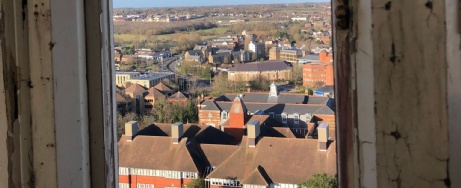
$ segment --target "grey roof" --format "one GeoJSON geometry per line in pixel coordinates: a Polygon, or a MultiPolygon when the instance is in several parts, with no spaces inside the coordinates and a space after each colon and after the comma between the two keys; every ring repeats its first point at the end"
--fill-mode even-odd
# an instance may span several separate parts
{"type": "Polygon", "coordinates": [[[137,77],[130,80],[154,80],[159,79],[172,75],[174,75],[174,73],[166,72],[153,72],[155,73],[146,74],[139,77],[137,77]]]}
{"type": "Polygon", "coordinates": [[[189,55],[193,55],[193,56],[197,54],[200,55],[202,54],[202,51],[200,50],[190,50],[188,51],[189,55]]]}
{"type": "Polygon", "coordinates": [[[275,61],[269,61],[252,63],[238,64],[237,64],[232,68],[228,71],[230,72],[249,71],[256,71],[261,72],[281,70],[286,70],[291,68],[291,66],[287,63],[283,61],[277,61],[273,60],[275,61]]]}
{"type": "MultiPolygon", "coordinates": [[[[263,103],[252,103],[246,102],[245,104],[248,111],[253,112],[257,110],[261,110],[265,112],[267,114],[269,114],[269,112],[274,112],[275,114],[279,114],[283,113],[292,114],[296,113],[301,114],[305,114],[309,113],[313,114],[323,107],[321,106],[306,105],[292,104],[285,104],[263,103]]],[[[232,105],[232,102],[216,102],[217,109],[218,108],[224,110],[229,111],[232,105]]],[[[322,112],[324,111],[319,111],[322,112]]]]}
{"type": "Polygon", "coordinates": [[[319,61],[319,54],[309,54],[301,58],[298,59],[300,60],[315,61],[319,61]]]}
{"type": "Polygon", "coordinates": [[[321,108],[317,110],[314,114],[330,115],[335,115],[335,113],[330,107],[326,106],[322,106],[321,108]]]}
{"type": "Polygon", "coordinates": [[[308,96],[307,103],[308,104],[326,104],[329,100],[329,98],[328,97],[318,96],[308,96]]]}
{"type": "MultiPolygon", "coordinates": [[[[205,101],[200,104],[202,105],[207,105],[200,110],[220,110],[220,109],[216,104],[214,101],[205,101]]],[[[230,110],[230,107],[229,108],[230,110]]]]}
{"type": "Polygon", "coordinates": [[[233,51],[234,50],[226,49],[220,49],[215,53],[232,53],[233,51]]]}
{"type": "MultiPolygon", "coordinates": [[[[280,96],[274,98],[274,101],[270,100],[269,98],[269,94],[267,93],[245,93],[242,98],[244,102],[256,102],[267,103],[296,104],[324,104],[328,101],[328,97],[313,97],[311,98],[305,95],[297,94],[287,94],[283,93],[279,95],[280,96]]],[[[239,95],[237,94],[226,94],[216,99],[216,101],[232,101],[230,100],[234,98],[239,95]]]]}

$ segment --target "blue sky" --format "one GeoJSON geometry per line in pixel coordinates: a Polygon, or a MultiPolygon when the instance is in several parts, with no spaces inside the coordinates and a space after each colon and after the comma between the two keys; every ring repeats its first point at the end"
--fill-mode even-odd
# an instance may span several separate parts
{"type": "Polygon", "coordinates": [[[327,2],[330,0],[229,0],[225,1],[215,0],[113,0],[113,4],[114,8],[129,7],[133,8],[152,7],[165,7],[188,6],[202,6],[225,5],[231,5],[252,4],[269,4],[292,3],[316,2],[327,2]]]}

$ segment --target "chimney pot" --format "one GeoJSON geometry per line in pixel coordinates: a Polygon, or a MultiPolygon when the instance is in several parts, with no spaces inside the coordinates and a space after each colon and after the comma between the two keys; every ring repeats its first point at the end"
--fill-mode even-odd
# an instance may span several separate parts
{"type": "Polygon", "coordinates": [[[319,150],[324,151],[326,151],[328,146],[329,130],[329,125],[327,123],[323,122],[317,127],[318,136],[319,150]]]}
{"type": "Polygon", "coordinates": [[[181,122],[177,122],[173,124],[172,123],[171,132],[172,140],[173,144],[178,144],[180,142],[181,138],[183,135],[183,123],[181,122]]]}
{"type": "Polygon", "coordinates": [[[249,147],[255,147],[260,133],[260,122],[257,120],[252,120],[247,126],[247,131],[248,141],[249,147]]]}
{"type": "Polygon", "coordinates": [[[125,123],[125,137],[127,141],[131,142],[136,134],[138,133],[138,125],[137,121],[131,121],[127,123],[125,123]]]}

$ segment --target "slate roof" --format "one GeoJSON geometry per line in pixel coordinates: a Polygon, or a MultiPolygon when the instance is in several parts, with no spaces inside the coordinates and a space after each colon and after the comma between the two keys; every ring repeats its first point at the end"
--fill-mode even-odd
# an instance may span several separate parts
{"type": "MultiPolygon", "coordinates": [[[[207,105],[200,110],[212,110],[210,111],[216,110],[220,111],[221,110],[216,104],[214,101],[206,100],[200,104],[203,105],[207,105]]],[[[229,108],[230,110],[230,107],[229,108]]]]}
{"type": "Polygon", "coordinates": [[[291,66],[287,63],[283,61],[274,61],[276,60],[272,61],[258,62],[252,63],[236,64],[233,68],[229,69],[229,72],[233,72],[248,71],[248,72],[252,71],[263,72],[270,71],[274,71],[278,70],[280,71],[284,70],[291,69],[291,66]]]}
{"type": "Polygon", "coordinates": [[[335,115],[335,113],[330,107],[326,106],[322,106],[321,108],[317,110],[314,114],[325,115],[335,115]]]}
{"type": "Polygon", "coordinates": [[[299,139],[285,138],[263,137],[257,142],[256,147],[252,148],[248,147],[248,140],[245,136],[240,144],[240,148],[235,152],[212,172],[206,177],[211,178],[227,179],[234,176],[237,180],[248,182],[258,182],[262,183],[261,179],[254,174],[255,169],[261,166],[264,170],[272,182],[276,183],[299,184],[309,179],[312,175],[324,172],[331,175],[336,174],[336,156],[335,145],[333,142],[326,151],[319,151],[318,145],[318,141],[313,139],[299,139]]]}
{"type": "Polygon", "coordinates": [[[191,50],[187,51],[190,56],[192,56],[201,55],[202,53],[202,51],[200,50],[191,50]]]}
{"type": "MultiPolygon", "coordinates": [[[[320,104],[320,100],[318,99],[322,99],[325,100],[325,104],[328,99],[327,97],[318,97],[314,99],[319,101],[315,101],[310,102],[308,96],[301,94],[282,93],[275,98],[277,100],[272,102],[278,103],[285,104],[287,103],[292,104],[320,104]]],[[[267,103],[272,101],[268,101],[269,97],[269,93],[244,93],[242,98],[244,102],[252,102],[267,103]]],[[[216,99],[216,101],[229,101],[234,98],[240,95],[238,94],[226,94],[216,99]]]]}
{"type": "MultiPolygon", "coordinates": [[[[280,114],[284,112],[290,114],[298,113],[299,114],[305,114],[309,113],[313,114],[323,107],[322,105],[316,105],[294,104],[287,104],[265,103],[257,103],[245,102],[245,105],[249,112],[255,112],[256,110],[260,110],[264,111],[265,114],[269,114],[269,112],[273,112],[276,114],[280,114]]],[[[232,105],[232,102],[228,102],[218,101],[216,102],[215,102],[217,110],[220,110],[218,109],[229,111],[232,105]]],[[[208,105],[206,110],[213,110],[208,108],[207,109],[208,105]]]]}
{"type": "Polygon", "coordinates": [[[319,54],[309,54],[301,58],[299,58],[299,60],[314,61],[320,61],[319,56],[319,54]]]}

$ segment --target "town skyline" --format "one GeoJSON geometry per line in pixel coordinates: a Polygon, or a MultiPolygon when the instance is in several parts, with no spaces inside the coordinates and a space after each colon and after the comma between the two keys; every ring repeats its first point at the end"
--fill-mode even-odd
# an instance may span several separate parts
{"type": "Polygon", "coordinates": [[[249,1],[239,0],[227,2],[215,1],[206,0],[188,1],[185,2],[180,0],[173,0],[165,2],[158,2],[147,0],[136,0],[132,1],[120,0],[114,0],[113,5],[114,8],[148,8],[171,7],[187,7],[210,6],[214,6],[237,5],[250,5],[273,4],[281,4],[304,3],[321,3],[330,2],[327,0],[283,0],[285,1],[277,0],[259,0],[249,1]]]}

